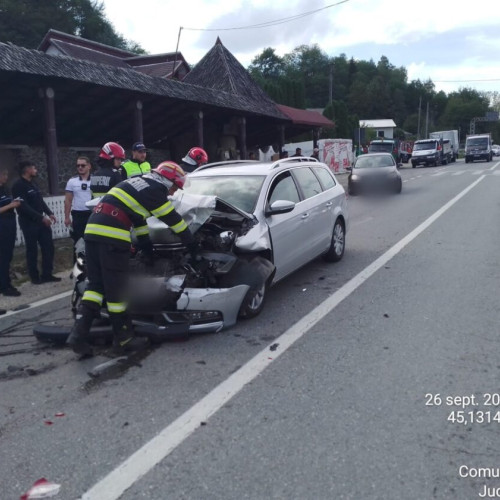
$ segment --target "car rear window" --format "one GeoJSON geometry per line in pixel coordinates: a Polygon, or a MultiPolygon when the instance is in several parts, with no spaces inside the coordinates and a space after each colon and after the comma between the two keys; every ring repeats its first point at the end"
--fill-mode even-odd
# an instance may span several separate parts
{"type": "Polygon", "coordinates": [[[303,194],[306,199],[314,196],[322,192],[323,190],[319,181],[310,168],[295,168],[292,172],[298,183],[301,189],[303,194]]]}
{"type": "Polygon", "coordinates": [[[318,167],[313,167],[313,171],[315,172],[319,179],[325,190],[329,189],[335,186],[336,184],[334,179],[332,175],[327,169],[318,167]]]}
{"type": "Polygon", "coordinates": [[[223,175],[218,176],[207,176],[199,177],[187,176],[184,188],[187,192],[195,194],[216,196],[239,209],[251,214],[254,210],[265,176],[223,175]]]}

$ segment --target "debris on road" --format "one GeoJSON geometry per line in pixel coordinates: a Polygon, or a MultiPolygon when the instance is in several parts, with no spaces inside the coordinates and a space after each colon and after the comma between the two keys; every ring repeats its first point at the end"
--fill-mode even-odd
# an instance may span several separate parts
{"type": "Polygon", "coordinates": [[[41,499],[50,497],[54,496],[58,494],[61,487],[61,485],[59,484],[49,482],[46,478],[41,478],[35,482],[31,488],[25,494],[21,495],[20,500],[30,500],[41,499]]]}

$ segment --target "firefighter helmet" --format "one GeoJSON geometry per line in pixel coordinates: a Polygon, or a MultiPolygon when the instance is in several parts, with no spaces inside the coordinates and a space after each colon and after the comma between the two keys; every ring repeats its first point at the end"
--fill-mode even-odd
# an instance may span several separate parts
{"type": "Polygon", "coordinates": [[[99,157],[107,160],[111,160],[115,158],[123,159],[123,161],[126,157],[124,148],[115,142],[107,142],[102,148],[100,152],[99,157]]]}
{"type": "Polygon", "coordinates": [[[207,163],[208,161],[208,156],[205,150],[200,147],[192,147],[186,155],[182,160],[183,161],[191,165],[195,165],[198,167],[207,163]]]}
{"type": "Polygon", "coordinates": [[[182,168],[176,163],[172,161],[164,161],[157,166],[153,171],[161,175],[165,178],[174,183],[178,188],[183,189],[184,183],[185,185],[186,174],[182,168]]]}

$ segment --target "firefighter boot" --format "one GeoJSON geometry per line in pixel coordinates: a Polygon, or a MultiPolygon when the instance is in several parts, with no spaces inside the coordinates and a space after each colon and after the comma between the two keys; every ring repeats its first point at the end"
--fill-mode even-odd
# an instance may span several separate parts
{"type": "Polygon", "coordinates": [[[88,339],[91,326],[94,319],[99,316],[99,312],[83,302],[79,307],[75,317],[75,322],[67,341],[68,345],[72,348],[75,353],[84,356],[93,356],[93,351],[92,346],[88,343],[88,339]]]}
{"type": "Polygon", "coordinates": [[[123,314],[114,314],[109,316],[113,329],[114,338],[113,339],[113,353],[116,355],[123,355],[131,352],[143,350],[148,347],[149,343],[148,339],[136,337],[134,333],[133,326],[129,318],[123,314]]]}

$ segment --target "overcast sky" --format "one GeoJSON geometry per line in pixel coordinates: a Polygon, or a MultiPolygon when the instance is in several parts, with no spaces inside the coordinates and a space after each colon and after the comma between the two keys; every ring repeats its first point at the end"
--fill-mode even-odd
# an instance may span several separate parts
{"type": "Polygon", "coordinates": [[[437,89],[448,93],[463,87],[471,87],[477,90],[500,90],[500,0],[476,0],[466,3],[453,0],[348,0],[342,3],[330,0],[145,0],[130,2],[120,0],[104,0],[105,12],[117,31],[125,37],[138,43],[151,54],[175,51],[180,27],[182,27],[179,50],[190,65],[194,65],[210,50],[218,36],[227,48],[245,67],[268,46],[274,48],[279,56],[288,53],[298,46],[317,44],[328,56],[337,56],[343,53],[349,58],[378,62],[381,56],[386,56],[392,65],[407,67],[408,79],[433,80],[437,89]],[[317,12],[269,27],[248,29],[232,29],[298,16],[316,10],[317,12]],[[201,29],[214,31],[195,31],[187,28],[201,29]]]}

